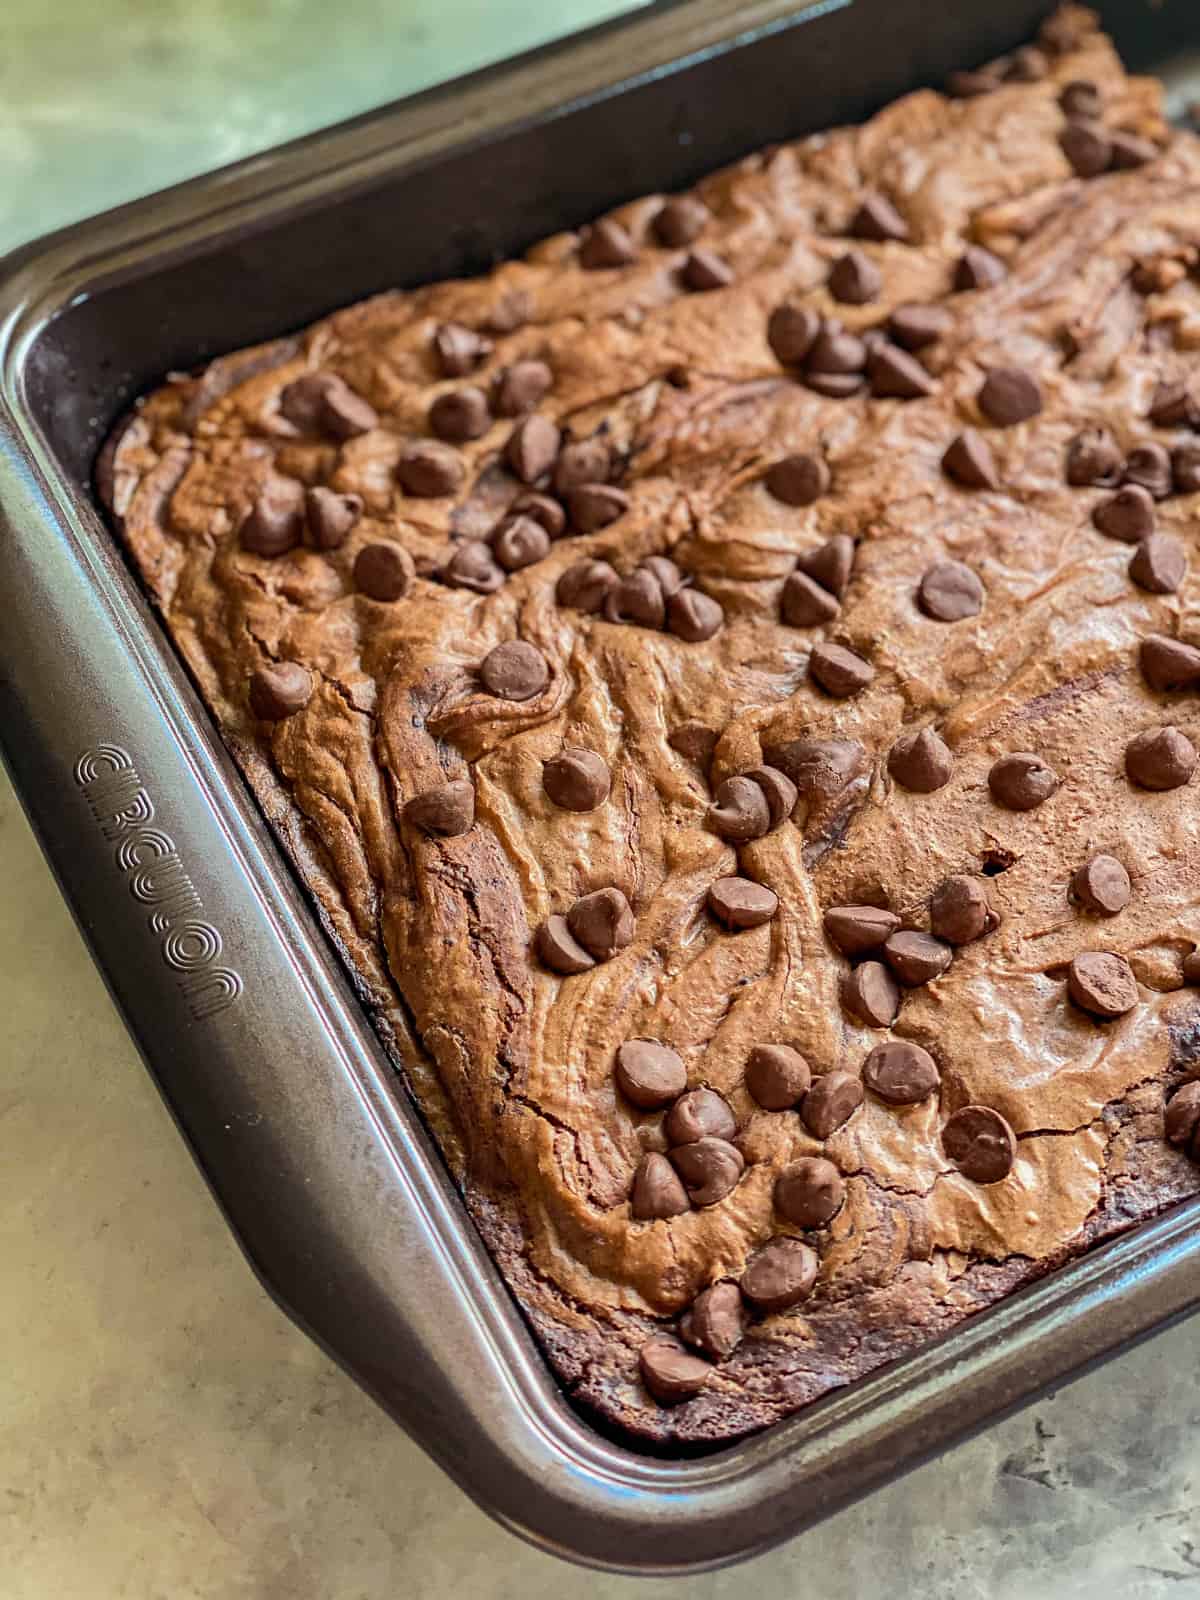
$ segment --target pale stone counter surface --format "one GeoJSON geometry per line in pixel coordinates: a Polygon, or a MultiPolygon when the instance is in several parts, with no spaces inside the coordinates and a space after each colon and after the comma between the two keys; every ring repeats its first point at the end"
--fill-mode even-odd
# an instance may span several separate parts
{"type": "MultiPolygon", "coordinates": [[[[769,1555],[727,1573],[653,1582],[573,1572],[491,1524],[266,1298],[231,1239],[132,1046],[61,900],[8,783],[0,777],[0,1522],[0,1600],[381,1600],[385,1597],[550,1600],[565,1592],[606,1600],[640,1595],[812,1600],[1059,1600],[1079,1596],[1150,1600],[1200,1591],[1200,1382],[1195,1319],[1171,1330],[769,1555]]],[[[382,0],[141,0],[7,0],[0,23],[0,245],[357,111],[459,69],[623,8],[618,0],[382,0]]]]}

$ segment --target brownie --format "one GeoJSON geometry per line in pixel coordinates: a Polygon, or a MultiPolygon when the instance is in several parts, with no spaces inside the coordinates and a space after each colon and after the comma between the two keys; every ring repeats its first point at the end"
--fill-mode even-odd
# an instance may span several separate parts
{"type": "Polygon", "coordinates": [[[1200,1189],[1200,1092],[1189,1089],[1200,1042],[1200,856],[1196,796],[1200,630],[1193,560],[1200,487],[1200,142],[1164,123],[1158,84],[1127,76],[1088,11],[1064,8],[1025,51],[901,99],[868,122],[758,153],[679,196],[649,196],[476,279],[381,295],[288,338],[167,381],[112,436],[99,484],[136,566],[439,1143],[474,1218],[569,1397],[621,1436],[674,1452],[733,1440],[894,1359],[1082,1251],[1200,1189]]]}

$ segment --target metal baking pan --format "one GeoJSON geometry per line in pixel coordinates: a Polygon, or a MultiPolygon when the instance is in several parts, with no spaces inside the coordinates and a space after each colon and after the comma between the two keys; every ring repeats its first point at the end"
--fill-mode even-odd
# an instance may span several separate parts
{"type": "MultiPolygon", "coordinates": [[[[119,412],[166,372],[275,335],[376,290],[474,270],[638,193],[679,187],[754,147],[868,113],[898,93],[1016,45],[1047,12],[1047,0],[961,0],[931,23],[927,0],[824,0],[812,5],[695,0],[663,5],[41,240],[0,269],[0,741],[46,853],[149,1066],[250,1259],[275,1298],[496,1518],[546,1548],[595,1566],[651,1572],[692,1570],[740,1558],[785,1538],[1061,1378],[1200,1303],[1200,1200],[1188,1203],[1056,1272],[924,1349],[751,1439],[702,1458],[669,1460],[638,1454],[596,1433],[562,1398],[336,961],[97,512],[90,488],[95,452],[119,412]]],[[[1190,0],[1116,0],[1100,9],[1131,64],[1159,68],[1200,45],[1200,21],[1190,0]]]]}

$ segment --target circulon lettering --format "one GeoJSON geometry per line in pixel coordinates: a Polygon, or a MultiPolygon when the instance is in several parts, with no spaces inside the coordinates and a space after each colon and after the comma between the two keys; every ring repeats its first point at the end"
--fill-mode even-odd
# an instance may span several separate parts
{"type": "Polygon", "coordinates": [[[223,949],[221,933],[202,915],[204,907],[169,834],[154,825],[156,808],[128,752],[114,743],[101,743],[85,751],[76,762],[74,777],[105,840],[112,844],[114,865],[124,876],[130,896],[148,911],[147,928],[158,939],[161,958],[174,975],[191,1018],[203,1021],[232,1005],[244,989],[241,977],[228,966],[219,964],[223,949]]]}

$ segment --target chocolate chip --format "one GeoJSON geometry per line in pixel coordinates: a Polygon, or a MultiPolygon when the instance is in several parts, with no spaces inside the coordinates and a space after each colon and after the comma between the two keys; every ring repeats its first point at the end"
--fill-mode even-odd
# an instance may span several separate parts
{"type": "Polygon", "coordinates": [[[1181,965],[1181,974],[1185,982],[1193,984],[1200,984],[1200,950],[1194,950],[1183,958],[1181,965]]]}
{"type": "Polygon", "coordinates": [[[584,484],[570,491],[568,497],[568,508],[571,524],[580,534],[589,534],[609,525],[623,515],[629,508],[629,497],[624,491],[603,483],[584,484]]]}
{"type": "Polygon", "coordinates": [[[305,432],[324,432],[338,439],[348,439],[376,427],[379,419],[373,408],[337,375],[325,372],[306,374],[285,387],[280,394],[280,411],[291,422],[305,432]]]}
{"type": "Polygon", "coordinates": [[[702,1350],[714,1360],[726,1359],[741,1341],[745,1331],[745,1314],[740,1288],[734,1283],[722,1280],[701,1292],[680,1321],[680,1334],[687,1342],[702,1350]]]}
{"type": "Polygon", "coordinates": [[[309,537],[315,548],[322,550],[331,550],[340,547],[361,516],[364,502],[357,494],[338,492],[318,485],[307,490],[305,497],[305,518],[309,537]]]}
{"type": "Polygon", "coordinates": [[[1132,783],[1149,790],[1166,791],[1188,784],[1196,767],[1197,753],[1191,741],[1176,727],[1168,726],[1139,734],[1127,744],[1125,752],[1125,770],[1132,783]]]}
{"type": "Polygon", "coordinates": [[[513,430],[506,445],[505,456],[508,466],[522,483],[532,484],[548,472],[555,462],[561,440],[560,430],[548,417],[534,412],[519,422],[513,430]]]}
{"type": "Polygon", "coordinates": [[[1039,81],[1046,77],[1049,70],[1049,65],[1045,53],[1033,46],[1022,46],[1014,52],[1009,63],[1005,76],[1008,81],[1027,83],[1039,81]]]}
{"type": "Polygon", "coordinates": [[[920,350],[944,337],[953,325],[953,316],[947,309],[936,305],[906,304],[895,307],[888,320],[888,332],[896,344],[909,351],[920,350]]]}
{"type": "Polygon", "coordinates": [[[493,539],[492,548],[497,562],[506,572],[513,572],[533,564],[542,559],[549,553],[551,540],[544,527],[531,517],[517,516],[505,519],[493,539]]]}
{"type": "Polygon", "coordinates": [[[719,735],[717,731],[699,722],[691,721],[680,725],[669,734],[668,743],[672,749],[695,763],[707,773],[719,735]]]}
{"type": "Polygon", "coordinates": [[[998,257],[983,247],[972,245],[967,248],[957,264],[954,277],[954,287],[959,293],[993,287],[1006,278],[1008,271],[1007,265],[998,257]]]}
{"type": "Polygon", "coordinates": [[[434,401],[429,409],[429,423],[431,430],[439,439],[459,443],[478,438],[488,430],[491,420],[486,394],[476,387],[470,386],[440,394],[434,401]]]}
{"type": "Polygon", "coordinates": [[[1108,135],[1101,126],[1078,117],[1069,121],[1058,137],[1060,148],[1077,176],[1086,179],[1094,178],[1108,170],[1113,158],[1113,147],[1108,135]]]}
{"type": "Polygon", "coordinates": [[[396,464],[396,478],[405,492],[414,497],[432,498],[454,494],[461,488],[465,477],[465,467],[457,453],[445,444],[431,441],[412,443],[404,448],[396,464]]]}
{"type": "Polygon", "coordinates": [[[240,527],[239,538],[242,548],[251,553],[266,557],[274,557],[287,553],[300,542],[305,516],[305,493],[302,485],[292,479],[279,479],[262,490],[240,527]]]}
{"type": "Polygon", "coordinates": [[[1158,158],[1160,152],[1153,143],[1123,130],[1112,130],[1109,134],[1112,167],[1117,170],[1130,170],[1149,164],[1158,158]]]}
{"type": "Polygon", "coordinates": [[[842,1207],[845,1197],[845,1184],[840,1172],[833,1163],[823,1157],[802,1157],[785,1168],[776,1179],[773,1194],[774,1207],[786,1220],[799,1227],[814,1228],[823,1226],[831,1220],[842,1207]]]}
{"type": "Polygon", "coordinates": [[[768,491],[774,498],[792,506],[808,506],[828,491],[830,484],[829,468],[820,456],[804,453],[786,456],[772,464],[765,475],[764,482],[768,491]]]}
{"type": "Polygon", "coordinates": [[[1139,651],[1140,667],[1147,682],[1153,689],[1163,692],[1193,687],[1200,685],[1200,648],[1182,641],[1159,635],[1148,635],[1142,640],[1139,651]]]}
{"type": "Polygon", "coordinates": [[[760,838],[766,835],[771,825],[767,801],[762,789],[751,778],[740,776],[724,779],[715,790],[714,803],[708,808],[707,819],[709,827],[721,837],[729,841],[740,843],[760,838]]]}
{"type": "Polygon", "coordinates": [[[700,249],[689,253],[682,270],[682,279],[687,288],[696,292],[710,291],[728,286],[733,283],[735,275],[728,263],[720,255],[710,250],[700,249]]]}
{"type": "Polygon", "coordinates": [[[653,554],[642,559],[639,564],[640,568],[649,572],[657,579],[665,597],[669,598],[683,587],[686,580],[681,568],[669,557],[659,554],[653,554]]]}
{"type": "Polygon", "coordinates": [[[521,417],[533,411],[553,386],[553,374],[547,362],[535,359],[526,359],[514,363],[499,374],[495,380],[493,390],[493,405],[497,416],[509,418],[521,417]]]}
{"type": "Polygon", "coordinates": [[[555,494],[565,495],[572,490],[591,484],[604,484],[611,470],[611,458],[608,444],[602,437],[596,436],[587,439],[572,441],[564,444],[555,463],[553,481],[555,494]]]}
{"type": "Polygon", "coordinates": [[[828,908],[824,914],[823,924],[826,934],[838,950],[849,958],[881,948],[886,941],[900,926],[900,918],[889,910],[868,905],[845,905],[828,908]]]}
{"type": "Polygon", "coordinates": [[[822,802],[831,800],[868,771],[870,764],[863,744],[854,740],[826,740],[805,738],[791,741],[766,749],[767,758],[789,777],[801,795],[815,798],[822,802]]]}
{"type": "Polygon", "coordinates": [[[606,887],[577,899],[567,914],[568,927],[576,940],[597,960],[607,961],[632,942],[636,931],[635,919],[627,898],[618,888],[606,887]]]}
{"type": "Polygon", "coordinates": [[[1107,536],[1131,543],[1141,540],[1153,531],[1155,520],[1153,499],[1144,487],[1130,483],[1096,506],[1092,514],[1092,521],[1096,529],[1107,536]]]}
{"type": "Polygon", "coordinates": [[[482,324],[488,332],[499,334],[509,334],[526,324],[532,315],[532,303],[529,295],[526,291],[518,289],[502,293],[491,308],[482,324]]]}
{"type": "Polygon", "coordinates": [[[442,375],[448,377],[461,377],[471,372],[490,354],[492,347],[491,341],[464,326],[452,323],[439,325],[433,336],[433,347],[442,375]]]}
{"type": "Polygon", "coordinates": [[[875,675],[873,667],[854,652],[835,643],[825,641],[813,647],[809,662],[810,675],[827,693],[836,698],[845,698],[859,693],[873,681],[875,675]]]}
{"type": "Polygon", "coordinates": [[[1185,1151],[1194,1160],[1200,1159],[1200,1080],[1194,1080],[1183,1085],[1171,1098],[1165,1107],[1164,1122],[1165,1137],[1170,1144],[1185,1151]]]}
{"type": "Polygon", "coordinates": [[[905,241],[910,237],[907,223],[891,202],[881,195],[872,194],[865,196],[851,219],[847,231],[853,237],[876,241],[905,241]]]}
{"type": "Polygon", "coordinates": [[[864,388],[866,380],[862,372],[839,374],[810,369],[803,375],[803,381],[808,388],[827,398],[836,399],[849,398],[864,388]]]}
{"type": "Polygon", "coordinates": [[[455,780],[432,788],[412,797],[404,807],[404,819],[428,834],[446,837],[455,837],[465,833],[473,826],[475,815],[475,789],[468,780],[455,780]]]}
{"type": "Polygon", "coordinates": [[[559,605],[592,614],[600,612],[608,595],[619,586],[620,579],[609,563],[601,560],[586,559],[570,566],[561,574],[556,586],[556,600],[559,605]]]}
{"type": "Polygon", "coordinates": [[[267,663],[255,669],[250,678],[248,695],[251,712],[258,720],[274,722],[282,721],[303,709],[311,699],[315,686],[313,674],[299,663],[285,662],[267,663]]]}
{"type": "Polygon", "coordinates": [[[724,612],[718,601],[696,589],[684,589],[670,596],[667,605],[667,626],[670,632],[686,642],[702,642],[714,636],[724,624],[724,612]]]}
{"type": "Polygon", "coordinates": [[[744,1172],[745,1160],[736,1146],[722,1138],[704,1136],[693,1142],[680,1145],[670,1150],[669,1159],[682,1179],[693,1206],[702,1207],[716,1204],[733,1191],[744,1172]]]}
{"type": "Polygon", "coordinates": [[[984,590],[980,579],[970,568],[956,561],[945,561],[933,564],[923,575],[918,590],[918,603],[927,616],[945,622],[954,622],[978,615],[983,606],[984,590]]]}
{"type": "Polygon", "coordinates": [[[1173,484],[1176,494],[1191,494],[1200,491],[1200,443],[1185,443],[1176,447],[1171,453],[1173,484]]]}
{"type": "Polygon", "coordinates": [[[855,544],[848,535],[840,534],[833,536],[815,549],[799,556],[796,564],[797,570],[812,579],[830,593],[840,598],[844,595],[851,577],[855,558],[855,544]]]}
{"type": "Polygon", "coordinates": [[[893,779],[907,789],[919,793],[932,793],[948,783],[953,773],[953,757],[947,745],[933,729],[928,727],[911,734],[902,736],[893,745],[888,757],[888,770],[893,779]]]}
{"type": "Polygon", "coordinates": [[[1172,536],[1164,534],[1151,534],[1137,545],[1128,568],[1131,580],[1142,589],[1152,593],[1163,594],[1175,592],[1182,583],[1187,571],[1187,559],[1182,544],[1172,536]]]}
{"type": "Polygon", "coordinates": [[[802,1241],[792,1238],[780,1237],[771,1240],[749,1258],[741,1279],[741,1292],[750,1303],[761,1311],[771,1313],[783,1312],[797,1305],[809,1295],[817,1278],[819,1263],[815,1252],[802,1241]]]}
{"type": "Polygon", "coordinates": [[[1040,413],[1043,403],[1040,385],[1033,374],[1021,368],[995,368],[989,372],[978,393],[977,399],[981,410],[988,419],[999,426],[1006,427],[1016,425],[1040,413]]]}
{"type": "Polygon", "coordinates": [[[1039,807],[1054,794],[1060,781],[1054,771],[1035,754],[1027,752],[1015,752],[999,758],[991,767],[988,777],[989,790],[996,803],[1012,810],[1024,812],[1039,807]]]}
{"type": "Polygon", "coordinates": [[[667,1158],[661,1153],[651,1152],[642,1156],[635,1171],[631,1194],[631,1217],[636,1220],[655,1220],[668,1218],[689,1211],[691,1206],[686,1190],[667,1158]]]}
{"type": "Polygon", "coordinates": [[[940,1074],[932,1056],[920,1046],[907,1041],[889,1041],[875,1046],[864,1061],[863,1080],[867,1088],[889,1105],[898,1106],[917,1104],[935,1094],[940,1086],[940,1074]]]}
{"type": "Polygon", "coordinates": [[[1149,420],[1159,427],[1195,427],[1200,421],[1200,408],[1192,397],[1188,383],[1181,380],[1158,382],[1148,412],[1149,420]]]}
{"type": "Polygon", "coordinates": [[[412,582],[412,561],[399,545],[378,542],[364,546],[357,554],[353,567],[353,580],[357,591],[378,602],[391,603],[403,597],[412,582]]]}
{"type": "Polygon", "coordinates": [[[582,232],[578,258],[585,269],[617,268],[632,263],[637,255],[630,235],[621,224],[610,218],[603,219],[587,228],[582,232]]]}
{"type": "Polygon", "coordinates": [[[1067,987],[1070,998],[1080,1008],[1103,1019],[1110,1019],[1125,1014],[1137,1005],[1139,996],[1136,980],[1126,958],[1109,952],[1088,952],[1074,958],[1068,967],[1067,987]]]}
{"type": "Polygon", "coordinates": [[[686,1071],[683,1061],[674,1050],[655,1041],[636,1039],[625,1043],[617,1050],[615,1074],[618,1087],[628,1100],[640,1109],[653,1110],[671,1104],[686,1088],[686,1071]]]}
{"type": "Polygon", "coordinates": [[[764,886],[746,878],[732,876],[719,878],[710,886],[707,896],[708,910],[732,931],[755,928],[772,920],[778,907],[778,898],[774,892],[764,886]]]}
{"type": "Polygon", "coordinates": [[[873,262],[859,250],[852,250],[835,262],[828,277],[828,289],[833,298],[844,303],[858,305],[866,304],[878,297],[882,286],[881,274],[873,262]]]}
{"type": "Polygon", "coordinates": [[[815,1078],[801,1105],[801,1117],[808,1131],[817,1139],[824,1140],[844,1124],[862,1103],[864,1096],[862,1083],[857,1077],[842,1071],[834,1071],[815,1078]]]}
{"type": "Polygon", "coordinates": [[[951,73],[946,83],[946,93],[953,98],[973,99],[993,92],[1001,86],[1001,76],[993,63],[974,70],[959,70],[951,73]]]}
{"type": "Polygon", "coordinates": [[[505,579],[504,572],[495,561],[490,547],[481,541],[472,540],[459,543],[442,571],[443,579],[453,586],[467,589],[480,594],[493,593],[501,587],[505,579]]]}
{"type": "Polygon", "coordinates": [[[543,764],[543,786],[550,799],[562,809],[583,813],[594,810],[606,801],[610,793],[611,777],[607,763],[595,752],[584,748],[564,746],[560,753],[543,764]]]}
{"type": "Polygon", "coordinates": [[[901,993],[889,969],[879,961],[869,960],[863,962],[847,975],[842,985],[842,1001],[847,1011],[870,1027],[883,1028],[890,1027],[895,1021],[900,1009],[901,993]]]}
{"type": "Polygon", "coordinates": [[[1130,879],[1124,865],[1116,858],[1107,854],[1098,854],[1078,868],[1072,877],[1072,888],[1077,899],[1089,910],[1105,916],[1116,915],[1126,907],[1131,897],[1130,879]]]}
{"type": "Polygon", "coordinates": [[[784,366],[798,366],[804,362],[821,330],[821,318],[813,308],[783,304],[773,310],[767,323],[767,340],[778,361],[784,366]]]}
{"type": "Polygon", "coordinates": [[[969,1104],[953,1114],[942,1129],[942,1143],[949,1159],[965,1177],[978,1184],[988,1184],[1000,1181],[1011,1171],[1016,1156],[1016,1141],[1011,1127],[999,1113],[987,1107],[969,1104]]]}
{"type": "Polygon", "coordinates": [[[595,967],[595,960],[578,942],[571,933],[566,917],[557,914],[551,916],[538,928],[535,938],[535,946],[539,959],[551,970],[561,975],[574,975],[595,967]]]}
{"type": "Polygon", "coordinates": [[[1074,436],[1067,447],[1065,475],[1068,484],[1078,487],[1087,486],[1114,487],[1119,483],[1124,466],[1123,457],[1115,439],[1107,428],[1099,425],[1085,428],[1074,436]]]}
{"type": "Polygon", "coordinates": [[[811,1071],[805,1057],[792,1047],[779,1044],[756,1045],[749,1054],[745,1072],[746,1088],[757,1103],[765,1109],[774,1111],[790,1109],[807,1093],[812,1081],[811,1071]]]}
{"type": "Polygon", "coordinates": [[[881,341],[871,350],[868,363],[872,394],[880,398],[912,399],[927,396],[933,393],[936,386],[932,378],[915,358],[888,341],[881,341]]]}
{"type": "Polygon", "coordinates": [[[479,670],[483,688],[491,695],[513,701],[525,701],[543,692],[550,680],[550,669],[543,654],[533,645],[523,640],[508,640],[494,647],[483,659],[479,670]]]}
{"type": "Polygon", "coordinates": [[[709,1088],[697,1088],[685,1092],[672,1106],[664,1121],[664,1131],[670,1144],[676,1146],[692,1143],[705,1138],[731,1140],[738,1129],[736,1120],[726,1100],[719,1094],[709,1088]]]}
{"type": "Polygon", "coordinates": [[[911,930],[898,930],[889,937],[884,946],[884,956],[901,983],[911,987],[923,985],[943,974],[949,967],[953,958],[953,950],[948,944],[929,934],[911,930]]]}
{"type": "Polygon", "coordinates": [[[1125,483],[1139,484],[1149,492],[1154,499],[1165,499],[1172,491],[1173,483],[1170,457],[1165,447],[1154,441],[1133,448],[1126,459],[1123,477],[1125,483]]]}
{"type": "Polygon", "coordinates": [[[1067,117],[1094,120],[1102,116],[1103,104],[1099,88],[1095,83],[1088,80],[1077,79],[1065,84],[1058,97],[1060,107],[1067,117]]]}
{"type": "Polygon", "coordinates": [[[868,356],[867,348],[862,339],[843,330],[840,324],[825,322],[807,355],[807,376],[826,374],[841,376],[862,373],[866,367],[868,356]]]}
{"type": "Polygon", "coordinates": [[[943,470],[951,479],[966,487],[996,489],[999,485],[999,476],[990,446],[982,435],[972,429],[966,429],[954,439],[943,454],[941,463],[943,470]]]}
{"type": "Polygon", "coordinates": [[[791,814],[797,802],[798,794],[796,786],[786,774],[773,766],[761,766],[748,770],[744,776],[753,780],[764,795],[768,808],[770,828],[774,829],[782,824],[791,814]]]}
{"type": "Polygon", "coordinates": [[[703,231],[712,217],[704,203],[689,194],[668,199],[655,215],[652,226],[659,241],[668,248],[680,248],[692,242],[703,231]]]}
{"type": "Polygon", "coordinates": [[[552,540],[556,540],[564,533],[566,525],[566,515],[562,506],[548,495],[527,491],[518,495],[510,505],[510,514],[528,516],[542,525],[552,540]]]}
{"type": "Polygon", "coordinates": [[[934,936],[953,945],[961,945],[974,941],[995,926],[997,920],[990,907],[985,890],[977,880],[965,875],[951,875],[934,890],[930,903],[930,923],[934,936]]]}
{"type": "Polygon", "coordinates": [[[639,1351],[639,1371],[645,1387],[656,1400],[665,1405],[681,1403],[699,1394],[707,1382],[712,1370],[708,1364],[691,1355],[673,1340],[663,1338],[649,1341],[639,1351]]]}
{"type": "Polygon", "coordinates": [[[661,628],[665,622],[666,608],[661,583],[651,570],[642,566],[618,582],[606,595],[603,610],[606,620],[615,623],[632,624],[654,629],[661,628]]]}

